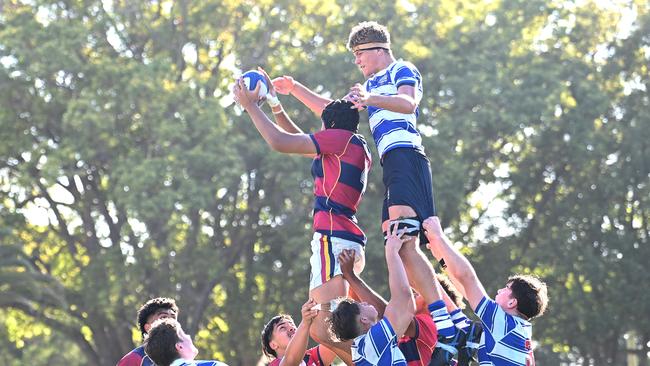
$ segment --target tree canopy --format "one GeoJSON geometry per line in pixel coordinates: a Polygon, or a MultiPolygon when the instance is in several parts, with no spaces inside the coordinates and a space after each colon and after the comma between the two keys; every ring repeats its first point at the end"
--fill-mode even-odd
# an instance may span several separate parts
{"type": "MultiPolygon", "coordinates": [[[[415,64],[423,76],[425,92],[418,124],[432,166],[435,197],[444,228],[468,256],[491,294],[514,272],[535,273],[548,283],[551,304],[547,313],[535,322],[536,357],[539,364],[626,364],[634,359],[647,366],[650,341],[649,247],[650,151],[650,4],[641,0],[613,1],[425,1],[371,2],[188,0],[130,1],[8,1],[0,2],[0,359],[3,364],[85,364],[112,365],[141,341],[135,322],[137,308],[150,297],[167,296],[177,299],[182,323],[200,349],[200,359],[218,358],[234,366],[255,364],[260,360],[259,333],[267,318],[281,311],[297,315],[307,296],[313,186],[307,159],[271,152],[242,111],[232,106],[229,87],[240,72],[261,65],[271,76],[290,75],[318,92],[337,97],[363,78],[345,45],[350,28],[362,20],[376,20],[390,29],[394,54],[415,64]]],[[[388,292],[380,233],[381,168],[373,146],[375,164],[357,217],[368,236],[365,279],[381,292],[388,292]]],[[[281,97],[286,110],[304,130],[316,131],[320,119],[291,97],[281,97]]],[[[367,123],[360,130],[369,137],[367,123]]]]}

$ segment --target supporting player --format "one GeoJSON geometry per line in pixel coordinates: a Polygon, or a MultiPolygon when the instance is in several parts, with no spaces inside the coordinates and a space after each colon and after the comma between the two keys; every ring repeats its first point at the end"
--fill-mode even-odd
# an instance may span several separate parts
{"type": "Polygon", "coordinates": [[[385,366],[406,366],[406,361],[403,354],[397,345],[397,339],[406,331],[414,316],[415,306],[403,263],[399,256],[399,252],[402,247],[404,230],[398,232],[397,225],[393,225],[387,236],[385,248],[385,255],[389,276],[390,299],[386,306],[381,319],[376,307],[371,304],[350,299],[341,300],[332,314],[331,327],[335,336],[342,340],[354,340],[351,349],[353,362],[357,366],[368,366],[372,365],[385,366]]]}
{"type": "Polygon", "coordinates": [[[301,308],[302,319],[297,329],[294,322],[290,315],[282,314],[273,317],[265,326],[261,335],[261,341],[264,354],[274,359],[268,366],[329,366],[335,358],[336,354],[327,348],[321,345],[307,349],[309,338],[309,329],[318,311],[313,308],[317,305],[314,299],[309,299],[301,308]]]}
{"type": "Polygon", "coordinates": [[[465,297],[472,308],[482,321],[484,330],[478,349],[478,360],[481,365],[514,365],[527,366],[534,365],[534,361],[531,344],[532,330],[531,319],[543,314],[548,304],[547,285],[534,276],[524,275],[516,275],[509,278],[506,283],[505,287],[499,290],[494,300],[488,296],[472,265],[451,243],[443,232],[437,217],[430,217],[423,223],[423,227],[429,240],[429,247],[433,255],[439,259],[444,259],[449,275],[460,283],[465,297]]]}
{"type": "Polygon", "coordinates": [[[198,353],[197,349],[194,345],[190,336],[185,333],[179,323],[174,319],[162,319],[155,322],[152,326],[144,346],[147,354],[157,366],[228,366],[224,363],[214,360],[194,361],[198,353]]]}
{"type": "MultiPolygon", "coordinates": [[[[137,314],[138,325],[143,338],[145,339],[153,323],[158,320],[167,318],[176,319],[179,311],[174,299],[160,297],[151,299],[141,306],[137,314]]],[[[145,353],[143,344],[124,356],[117,364],[117,366],[153,366],[153,363],[145,353]]]]}

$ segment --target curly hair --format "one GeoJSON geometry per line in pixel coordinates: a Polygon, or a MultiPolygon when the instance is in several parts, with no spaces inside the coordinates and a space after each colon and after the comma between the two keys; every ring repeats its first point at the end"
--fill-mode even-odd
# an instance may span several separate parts
{"type": "Polygon", "coordinates": [[[175,345],[181,341],[178,334],[181,328],[178,322],[173,319],[162,319],[155,321],[145,342],[145,352],[157,366],[167,366],[180,357],[175,345]]]}
{"type": "Polygon", "coordinates": [[[465,306],[463,302],[463,297],[456,287],[454,285],[450,279],[445,275],[438,273],[436,275],[437,282],[438,281],[443,289],[447,294],[452,301],[458,308],[463,309],[465,306]]]}
{"type": "Polygon", "coordinates": [[[342,341],[346,341],[355,338],[361,334],[362,330],[358,320],[360,313],[360,308],[357,302],[351,299],[342,299],[339,303],[335,310],[332,313],[330,324],[331,333],[337,338],[342,341]]]}
{"type": "Polygon", "coordinates": [[[157,298],[151,299],[141,306],[137,314],[137,319],[138,325],[143,337],[146,335],[145,324],[147,324],[148,320],[150,316],[154,315],[161,310],[171,310],[177,315],[179,311],[174,299],[162,297],[157,298]]]}
{"type": "Polygon", "coordinates": [[[517,300],[517,311],[529,319],[532,319],[543,314],[547,307],[548,303],[547,285],[537,277],[530,275],[522,275],[520,274],[509,277],[507,282],[510,286],[512,292],[512,296],[517,300]]]}
{"type": "Polygon", "coordinates": [[[374,21],[366,21],[358,24],[351,29],[348,39],[347,48],[350,50],[359,45],[369,43],[385,43],[390,45],[390,34],[386,27],[374,21]]]}
{"type": "Polygon", "coordinates": [[[263,352],[266,356],[271,357],[277,358],[277,353],[270,345],[271,340],[274,328],[278,324],[282,321],[289,321],[293,323],[293,320],[291,316],[286,314],[280,314],[270,319],[264,327],[261,333],[261,343],[263,352]]]}

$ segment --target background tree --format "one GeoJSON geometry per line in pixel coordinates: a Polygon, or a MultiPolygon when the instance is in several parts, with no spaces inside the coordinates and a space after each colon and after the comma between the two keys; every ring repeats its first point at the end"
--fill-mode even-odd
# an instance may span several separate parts
{"type": "MultiPolygon", "coordinates": [[[[0,357],[4,364],[113,364],[141,340],[134,324],[138,306],[152,296],[174,296],[181,307],[180,320],[194,337],[203,358],[220,358],[232,365],[250,365],[259,361],[258,336],[265,319],[280,311],[296,314],[307,295],[312,180],[309,160],[271,152],[244,115],[230,104],[228,88],[238,71],[261,65],[272,75],[288,74],[317,90],[338,98],[362,78],[344,45],[351,25],[374,18],[391,29],[394,54],[414,62],[423,74],[425,91],[418,123],[431,161],[438,210],[451,236],[463,244],[491,293],[514,271],[537,273],[550,284],[551,308],[535,325],[538,363],[625,364],[630,356],[648,364],[647,275],[648,239],[648,111],[649,10],[646,2],[544,1],[478,2],[474,1],[334,2],[167,1],[135,2],[117,1],[11,1],[0,4],[0,289],[0,357]]],[[[383,190],[377,153],[359,218],[369,237],[365,276],[372,286],[386,292],[379,217],[383,190]]],[[[319,118],[287,96],[281,101],[299,125],[313,131],[320,127],[319,118]]]]}

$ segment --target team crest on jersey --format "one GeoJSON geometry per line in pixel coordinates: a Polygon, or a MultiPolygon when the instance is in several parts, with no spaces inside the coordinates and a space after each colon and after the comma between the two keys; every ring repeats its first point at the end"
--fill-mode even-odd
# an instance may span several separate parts
{"type": "Polygon", "coordinates": [[[532,349],[531,341],[530,339],[526,339],[525,341],[525,345],[524,345],[526,350],[529,351],[532,349]]]}
{"type": "Polygon", "coordinates": [[[382,77],[377,80],[377,84],[380,85],[384,85],[388,83],[389,81],[388,73],[387,73],[382,76],[382,77]]]}

